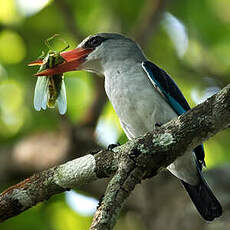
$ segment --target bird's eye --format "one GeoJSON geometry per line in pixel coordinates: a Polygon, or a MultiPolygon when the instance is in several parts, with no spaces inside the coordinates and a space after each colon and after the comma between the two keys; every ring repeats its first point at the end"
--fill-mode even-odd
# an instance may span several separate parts
{"type": "Polygon", "coordinates": [[[99,36],[94,36],[96,37],[93,37],[87,41],[84,45],[86,48],[95,48],[101,44],[105,39],[104,38],[99,36]]]}

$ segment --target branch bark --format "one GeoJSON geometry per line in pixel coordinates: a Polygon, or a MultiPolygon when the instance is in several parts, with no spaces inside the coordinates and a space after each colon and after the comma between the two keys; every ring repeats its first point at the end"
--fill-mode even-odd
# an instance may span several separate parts
{"type": "Polygon", "coordinates": [[[53,195],[100,178],[107,177],[115,173],[106,190],[105,196],[96,213],[92,224],[91,229],[113,229],[121,209],[124,202],[136,185],[147,175],[154,173],[156,175],[159,169],[167,166],[171,163],[178,157],[191,150],[195,147],[222,130],[228,128],[230,124],[230,84],[224,88],[224,89],[201,104],[192,109],[183,115],[159,128],[143,136],[130,141],[123,145],[115,148],[114,151],[103,150],[95,154],[90,154],[67,163],[47,170],[37,174],[16,185],[9,188],[0,195],[0,221],[3,221],[24,211],[39,202],[47,199],[53,195]]]}
{"type": "Polygon", "coordinates": [[[98,179],[102,174],[105,178],[107,169],[105,167],[109,166],[108,173],[110,175],[110,168],[114,170],[117,169],[113,165],[113,161],[109,160],[105,166],[98,162],[107,158],[112,158],[114,152],[107,151],[104,158],[104,151],[101,151],[98,155],[94,157],[93,155],[89,154],[83,157],[78,158],[56,167],[51,168],[42,172],[35,174],[29,178],[9,188],[0,194],[0,222],[1,222],[13,216],[17,215],[38,203],[39,202],[49,199],[52,195],[67,191],[71,188],[78,186],[85,183],[98,179]]]}

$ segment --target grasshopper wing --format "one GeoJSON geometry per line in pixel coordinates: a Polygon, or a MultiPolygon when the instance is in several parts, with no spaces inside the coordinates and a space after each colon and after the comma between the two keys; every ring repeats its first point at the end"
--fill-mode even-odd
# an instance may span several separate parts
{"type": "Polygon", "coordinates": [[[41,108],[45,110],[46,108],[49,95],[49,78],[45,76],[41,76],[43,77],[38,77],[35,88],[34,99],[34,106],[35,110],[40,111],[41,109],[41,108]]]}
{"type": "Polygon", "coordinates": [[[66,113],[67,109],[67,104],[66,91],[64,79],[62,79],[60,92],[57,99],[57,102],[59,113],[63,115],[64,114],[66,113]]]}

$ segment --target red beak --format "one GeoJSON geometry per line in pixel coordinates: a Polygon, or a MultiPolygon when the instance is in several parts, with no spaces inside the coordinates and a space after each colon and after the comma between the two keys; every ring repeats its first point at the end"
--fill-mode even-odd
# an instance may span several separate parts
{"type": "Polygon", "coordinates": [[[43,60],[41,59],[37,59],[39,60],[36,60],[28,64],[28,66],[33,66],[42,65],[43,64],[43,60]]]}
{"type": "Polygon", "coordinates": [[[34,75],[37,76],[49,76],[53,75],[62,74],[66,72],[77,70],[80,65],[85,61],[85,59],[88,55],[90,53],[94,50],[92,49],[86,49],[79,47],[80,48],[76,48],[70,51],[63,52],[60,54],[65,60],[65,62],[56,66],[52,68],[47,69],[36,74],[34,75]]]}

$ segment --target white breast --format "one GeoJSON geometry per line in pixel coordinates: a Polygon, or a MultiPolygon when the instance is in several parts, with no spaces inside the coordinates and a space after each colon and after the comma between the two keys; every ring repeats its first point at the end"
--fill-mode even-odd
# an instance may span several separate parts
{"type": "Polygon", "coordinates": [[[117,114],[118,115],[127,135],[132,137],[136,137],[144,134],[148,131],[151,131],[154,127],[156,123],[164,123],[176,117],[176,114],[168,104],[165,100],[154,87],[146,75],[142,68],[141,63],[130,68],[113,69],[105,73],[105,89],[108,96],[117,114]]]}
{"type": "MultiPolygon", "coordinates": [[[[165,100],[165,99],[153,85],[148,78],[140,65],[130,66],[130,68],[121,66],[121,68],[111,69],[105,72],[105,89],[110,101],[119,117],[122,126],[128,138],[131,139],[144,134],[148,131],[150,131],[154,129],[156,123],[164,124],[178,116],[171,107],[165,100]]],[[[191,184],[196,184],[198,181],[197,171],[193,156],[190,152],[181,157],[174,162],[168,168],[170,172],[179,178],[191,184]]]]}

